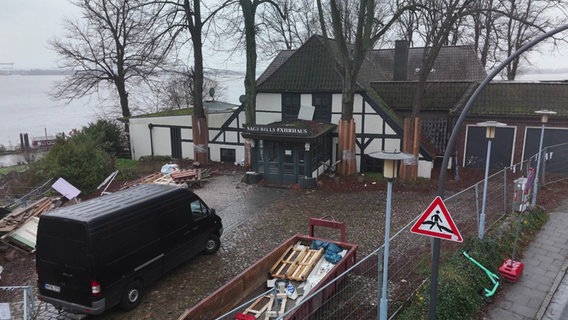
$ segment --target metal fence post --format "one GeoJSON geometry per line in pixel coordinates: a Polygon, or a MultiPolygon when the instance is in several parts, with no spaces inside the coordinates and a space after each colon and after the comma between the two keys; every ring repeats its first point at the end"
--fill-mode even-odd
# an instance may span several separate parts
{"type": "Polygon", "coordinates": [[[381,318],[380,317],[380,310],[381,306],[380,302],[382,297],[383,271],[383,262],[384,246],[381,246],[377,251],[377,284],[378,282],[377,291],[378,298],[377,303],[377,319],[381,318]]]}
{"type": "Polygon", "coordinates": [[[477,225],[478,227],[480,222],[479,215],[480,215],[479,208],[479,187],[478,189],[479,183],[476,183],[475,186],[475,196],[476,214],[477,225]]]}
{"type": "Polygon", "coordinates": [[[542,164],[541,163],[542,167],[541,173],[542,171],[541,178],[541,186],[545,186],[546,184],[545,180],[546,172],[546,164],[548,156],[548,147],[546,147],[542,150],[544,151],[542,157],[543,155],[542,164]]]}
{"type": "Polygon", "coordinates": [[[507,177],[508,167],[506,167],[503,169],[504,179],[504,185],[503,189],[504,189],[503,199],[504,199],[503,203],[504,207],[503,207],[505,215],[507,212],[507,177]]]}

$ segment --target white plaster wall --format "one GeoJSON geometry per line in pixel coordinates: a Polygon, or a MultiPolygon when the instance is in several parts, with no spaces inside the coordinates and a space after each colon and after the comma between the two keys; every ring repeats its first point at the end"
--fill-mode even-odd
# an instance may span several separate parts
{"type": "MultiPolygon", "coordinates": [[[[356,113],[362,113],[364,101],[361,95],[357,94],[354,97],[354,103],[353,112],[356,113]]],[[[368,106],[367,107],[368,109],[368,106]]]]}
{"type": "MultiPolygon", "coordinates": [[[[257,112],[269,111],[270,112],[281,112],[281,94],[277,93],[257,93],[256,104],[257,112]]],[[[257,116],[258,118],[258,113],[257,116]]]]}
{"type": "Polygon", "coordinates": [[[300,105],[303,106],[312,106],[312,94],[301,94],[300,97],[300,105]]]}
{"type": "Polygon", "coordinates": [[[382,117],[376,114],[367,114],[365,118],[365,125],[364,129],[365,133],[369,133],[382,134],[383,132],[383,124],[384,122],[382,117]]]}
{"type": "Polygon", "coordinates": [[[418,171],[417,176],[421,178],[425,178],[430,179],[431,177],[431,171],[433,167],[433,161],[419,160],[418,167],[418,171]]]}

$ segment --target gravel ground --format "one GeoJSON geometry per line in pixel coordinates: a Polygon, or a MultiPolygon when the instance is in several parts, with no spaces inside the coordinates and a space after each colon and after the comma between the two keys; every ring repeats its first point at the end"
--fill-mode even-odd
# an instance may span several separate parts
{"type": "MultiPolygon", "coordinates": [[[[337,220],[347,222],[347,242],[359,244],[358,257],[364,257],[383,243],[384,217],[386,194],[384,183],[361,182],[354,179],[340,182],[326,178],[318,180],[318,188],[312,190],[271,188],[258,185],[248,185],[242,182],[244,171],[238,168],[218,172],[204,186],[194,191],[222,217],[225,230],[222,240],[222,246],[217,254],[210,256],[198,256],[169,273],[161,280],[147,288],[141,304],[133,311],[126,313],[113,309],[101,316],[88,318],[97,319],[176,319],[185,311],[270,251],[284,240],[297,233],[308,234],[308,217],[332,217],[337,220]]],[[[392,207],[392,230],[398,230],[419,214],[435,195],[437,178],[427,183],[410,185],[395,184],[392,207]]],[[[1,262],[5,269],[2,275],[1,285],[35,285],[35,275],[34,256],[7,248],[1,248],[3,252],[1,262]]],[[[54,313],[50,307],[42,304],[40,319],[70,319],[70,315],[54,313]]],[[[339,234],[328,234],[316,228],[316,235],[339,240],[339,234]]],[[[472,183],[464,178],[460,183],[466,186],[472,183]]],[[[459,189],[462,185],[450,184],[449,188],[459,189]]],[[[479,181],[475,175],[472,180],[479,181]]]]}

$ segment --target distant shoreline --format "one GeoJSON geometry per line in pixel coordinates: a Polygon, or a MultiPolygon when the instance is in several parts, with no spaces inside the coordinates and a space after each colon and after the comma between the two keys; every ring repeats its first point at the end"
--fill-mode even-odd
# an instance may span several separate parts
{"type": "Polygon", "coordinates": [[[72,71],[68,70],[46,69],[32,69],[28,70],[12,69],[0,69],[0,76],[23,75],[35,75],[39,76],[50,75],[48,76],[57,75],[67,75],[72,74],[72,71]]]}

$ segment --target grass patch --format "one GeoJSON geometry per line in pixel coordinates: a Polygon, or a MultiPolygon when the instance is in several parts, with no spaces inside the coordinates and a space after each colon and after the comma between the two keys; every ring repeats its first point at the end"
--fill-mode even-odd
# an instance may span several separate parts
{"type": "Polygon", "coordinates": [[[21,172],[23,172],[27,170],[28,166],[26,165],[18,165],[18,166],[0,167],[0,175],[4,175],[12,171],[21,172]]]}
{"type": "MultiPolygon", "coordinates": [[[[437,313],[436,319],[442,320],[449,319],[476,319],[490,299],[485,297],[484,289],[492,290],[493,284],[484,271],[466,258],[463,254],[464,250],[478,262],[493,273],[498,274],[498,269],[506,259],[511,257],[518,220],[518,214],[513,214],[503,220],[502,224],[486,233],[484,239],[480,240],[476,237],[464,239],[463,247],[445,260],[440,266],[439,275],[437,313]]],[[[548,219],[548,214],[540,207],[528,209],[522,216],[522,231],[519,235],[519,241],[517,245],[517,252],[521,252],[524,247],[531,241],[548,219]]],[[[428,318],[430,289],[429,284],[419,289],[406,307],[397,315],[397,319],[412,320],[428,318]]],[[[426,276],[430,277],[429,270],[425,270],[426,276]]]]}

